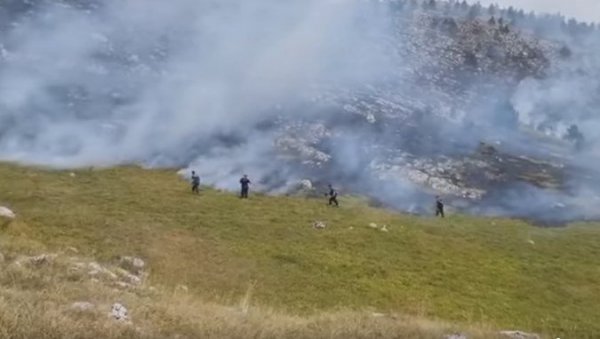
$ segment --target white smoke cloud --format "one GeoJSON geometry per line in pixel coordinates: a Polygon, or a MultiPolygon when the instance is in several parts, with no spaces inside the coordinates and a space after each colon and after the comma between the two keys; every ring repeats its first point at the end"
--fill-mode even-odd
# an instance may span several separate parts
{"type": "Polygon", "coordinates": [[[52,5],[32,18],[24,20],[9,34],[5,48],[8,52],[0,76],[0,120],[17,122],[0,141],[0,156],[5,159],[68,166],[90,164],[110,165],[118,162],[146,159],[157,154],[178,152],[186,147],[184,143],[218,133],[241,133],[263,117],[266,103],[282,102],[306,90],[317,81],[341,81],[347,84],[367,80],[385,69],[382,58],[366,43],[365,34],[378,29],[381,23],[375,20],[360,26],[354,24],[359,17],[370,20],[359,3],[354,1],[210,1],[179,0],[167,3],[159,0],[141,1],[106,1],[100,10],[86,16],[60,5],[52,5]],[[92,103],[83,107],[76,107],[77,94],[91,98],[92,103]],[[66,92],[60,100],[49,94],[53,91],[66,92]],[[115,109],[111,104],[116,101],[123,102],[115,109]]]}
{"type": "MultiPolygon", "coordinates": [[[[23,16],[5,32],[0,47],[0,159],[61,167],[108,166],[124,163],[139,163],[151,166],[189,166],[200,171],[204,181],[226,189],[236,189],[238,176],[247,172],[260,185],[282,189],[301,178],[274,153],[273,144],[278,132],[262,130],[256,126],[280,118],[305,118],[336,119],[321,112],[306,110],[299,103],[309,101],[316,85],[347,89],[391,78],[398,84],[391,92],[400,92],[407,97],[419,94],[420,88],[398,77],[400,57],[385,49],[386,44],[401,44],[389,26],[389,16],[376,12],[386,7],[370,6],[363,1],[289,0],[248,1],[244,0],[106,0],[98,8],[86,12],[50,2],[30,16],[23,16]]],[[[576,68],[558,71],[546,80],[527,80],[519,85],[512,100],[521,122],[534,128],[551,124],[559,137],[570,124],[577,123],[593,146],[581,159],[586,162],[596,159],[598,119],[589,113],[597,87],[581,82],[576,68]],[[548,115],[545,106],[578,108],[548,115]]],[[[383,187],[362,172],[375,156],[362,149],[368,139],[359,130],[348,132],[330,145],[339,177],[347,178],[368,193],[377,192],[392,201],[405,203],[414,197],[421,199],[423,194],[405,180],[396,178],[383,187]]],[[[463,119],[490,120],[485,116],[458,114],[457,122],[421,134],[439,134],[440,139],[472,144],[489,131],[464,130],[463,119]]],[[[490,136],[510,140],[513,134],[498,130],[489,132],[490,136]]],[[[493,100],[482,99],[474,113],[484,112],[493,100]]],[[[431,151],[449,145],[421,145],[431,151]]],[[[404,205],[418,211],[413,200],[404,205]]],[[[556,201],[556,197],[546,196],[548,201],[556,201]]],[[[592,60],[592,68],[600,69],[592,60]]]]}

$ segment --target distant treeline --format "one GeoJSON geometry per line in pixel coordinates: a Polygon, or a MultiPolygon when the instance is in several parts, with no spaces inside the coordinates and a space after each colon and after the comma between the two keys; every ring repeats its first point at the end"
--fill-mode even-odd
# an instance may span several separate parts
{"type": "Polygon", "coordinates": [[[390,0],[387,4],[394,10],[403,12],[420,10],[427,11],[434,11],[441,15],[449,16],[458,19],[477,19],[486,20],[492,23],[497,23],[534,31],[538,36],[557,39],[569,37],[574,38],[587,36],[594,33],[598,33],[600,26],[595,23],[582,22],[572,18],[568,18],[559,13],[553,14],[537,14],[533,11],[527,12],[521,9],[517,9],[511,6],[506,8],[493,4],[489,6],[483,6],[478,2],[470,5],[467,1],[451,0],[447,1],[439,0],[390,0]]]}

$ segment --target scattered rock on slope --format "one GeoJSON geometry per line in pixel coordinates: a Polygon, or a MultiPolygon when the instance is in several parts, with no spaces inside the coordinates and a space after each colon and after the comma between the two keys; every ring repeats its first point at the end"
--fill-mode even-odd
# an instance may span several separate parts
{"type": "Polygon", "coordinates": [[[11,210],[6,207],[2,206],[0,206],[0,217],[12,220],[16,218],[16,214],[11,210]]]}
{"type": "Polygon", "coordinates": [[[320,221],[316,221],[313,223],[313,227],[316,229],[323,229],[327,226],[326,225],[324,222],[320,221]]]}
{"type": "Polygon", "coordinates": [[[25,256],[17,258],[17,260],[15,260],[14,264],[18,266],[22,266],[24,264],[32,265],[38,267],[46,265],[52,264],[57,257],[57,255],[55,254],[40,254],[42,255],[33,256],[29,257],[25,256]]]}
{"type": "Polygon", "coordinates": [[[536,334],[532,333],[528,333],[519,331],[502,331],[498,334],[507,338],[512,339],[540,339],[540,336],[536,334]]]}
{"type": "Polygon", "coordinates": [[[120,259],[120,261],[119,266],[124,269],[136,275],[140,275],[145,267],[145,263],[142,259],[135,257],[125,256],[120,259]]]}
{"type": "Polygon", "coordinates": [[[36,256],[32,257],[29,259],[32,264],[40,266],[40,265],[49,264],[53,262],[57,257],[57,255],[55,254],[43,254],[36,256]]]}
{"type": "Polygon", "coordinates": [[[458,333],[454,333],[456,334],[452,334],[444,336],[444,339],[468,339],[468,337],[466,335],[458,333]]]}
{"type": "Polygon", "coordinates": [[[110,316],[111,315],[115,320],[122,321],[127,321],[129,320],[128,311],[126,307],[119,303],[116,303],[112,305],[110,316]]]}
{"type": "MultiPolygon", "coordinates": [[[[119,278],[118,277],[115,273],[99,264],[95,262],[91,262],[87,264],[88,271],[88,275],[93,276],[91,277],[96,277],[100,275],[110,278],[111,280],[115,280],[119,278]]],[[[83,263],[77,263],[72,267],[76,270],[80,268],[85,268],[86,265],[83,263]]]]}
{"type": "Polygon", "coordinates": [[[136,286],[141,285],[142,281],[142,279],[138,276],[128,272],[128,271],[122,269],[117,271],[118,274],[125,283],[132,286],[136,286]]]}

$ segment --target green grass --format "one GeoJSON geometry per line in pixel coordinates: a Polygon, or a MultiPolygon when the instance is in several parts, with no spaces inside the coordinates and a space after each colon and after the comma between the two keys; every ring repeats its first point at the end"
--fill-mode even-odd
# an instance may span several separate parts
{"type": "Polygon", "coordinates": [[[535,331],[563,337],[591,338],[600,335],[600,230],[596,224],[580,224],[558,229],[537,228],[520,221],[455,215],[443,220],[405,215],[368,207],[358,199],[341,197],[341,208],[328,208],[325,200],[254,195],[248,200],[240,200],[234,194],[205,189],[200,196],[191,195],[187,184],[171,170],[144,170],[132,167],[100,170],[79,170],[73,178],[68,171],[52,171],[0,164],[0,205],[7,205],[19,215],[17,221],[0,231],[0,248],[27,251],[26,241],[42,244],[50,252],[76,246],[82,255],[110,263],[122,255],[140,256],[150,264],[150,284],[168,287],[187,285],[192,293],[206,300],[223,303],[239,300],[253,284],[253,303],[293,314],[308,315],[323,311],[364,310],[401,313],[463,324],[483,324],[499,328],[535,331]],[[314,220],[326,221],[327,229],[317,231],[310,226],[314,220]],[[387,224],[388,233],[369,228],[369,223],[387,224]]]}

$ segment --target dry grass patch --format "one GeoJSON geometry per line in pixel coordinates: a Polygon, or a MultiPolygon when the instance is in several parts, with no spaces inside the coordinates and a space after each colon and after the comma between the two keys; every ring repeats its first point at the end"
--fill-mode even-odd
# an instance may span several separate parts
{"type": "MultiPolygon", "coordinates": [[[[92,261],[65,255],[50,255],[47,260],[39,263],[34,260],[40,256],[28,257],[8,252],[0,274],[0,338],[38,338],[42,339],[65,338],[425,338],[439,338],[458,329],[454,326],[407,316],[376,314],[368,312],[346,312],[326,313],[307,317],[293,316],[251,305],[251,288],[238,304],[228,307],[202,300],[186,289],[178,288],[153,287],[146,283],[121,289],[116,283],[117,277],[89,275],[89,265],[92,261]],[[123,321],[116,320],[110,313],[111,307],[116,301],[128,307],[128,319],[123,321]]],[[[471,338],[490,338],[491,332],[469,329],[471,338]]],[[[112,272],[118,271],[118,266],[102,265],[103,269],[112,272]]]]}

